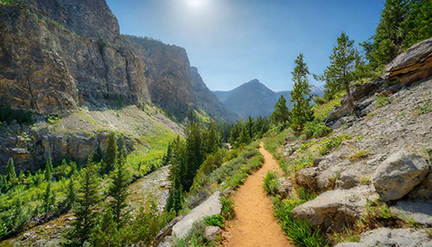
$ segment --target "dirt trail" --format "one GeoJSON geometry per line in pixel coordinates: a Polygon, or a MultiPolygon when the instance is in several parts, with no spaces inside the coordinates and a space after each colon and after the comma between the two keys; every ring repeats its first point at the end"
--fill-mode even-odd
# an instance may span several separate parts
{"type": "Polygon", "coordinates": [[[228,223],[227,230],[224,234],[224,241],[222,245],[240,247],[245,246],[249,247],[254,246],[270,246],[274,247],[281,246],[295,246],[290,244],[273,215],[273,211],[271,198],[266,195],[263,188],[263,180],[268,170],[276,170],[281,173],[279,166],[270,153],[263,148],[263,143],[261,143],[260,151],[264,157],[265,161],[262,168],[248,177],[246,181],[237,191],[235,195],[231,198],[235,204],[236,218],[228,223]]]}

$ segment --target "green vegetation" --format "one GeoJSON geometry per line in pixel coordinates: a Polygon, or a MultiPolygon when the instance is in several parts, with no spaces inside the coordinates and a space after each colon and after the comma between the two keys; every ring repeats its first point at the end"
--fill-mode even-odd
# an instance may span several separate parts
{"type": "Polygon", "coordinates": [[[0,108],[0,122],[6,121],[6,122],[10,123],[14,120],[15,120],[20,124],[24,124],[31,125],[35,123],[35,120],[34,120],[31,112],[22,110],[14,110],[9,107],[5,107],[7,108],[0,108]]]}
{"type": "Polygon", "coordinates": [[[218,214],[217,215],[209,216],[204,218],[204,222],[208,225],[222,227],[224,227],[225,219],[222,215],[218,214]]]}
{"type": "Polygon", "coordinates": [[[387,96],[383,95],[378,95],[377,98],[376,103],[376,107],[378,108],[386,105],[390,103],[390,100],[387,96]]]}
{"type": "Polygon", "coordinates": [[[264,178],[264,184],[263,186],[268,195],[272,195],[272,196],[277,194],[280,188],[280,185],[278,181],[277,173],[274,171],[268,171],[265,177],[264,178]]]}
{"type": "Polygon", "coordinates": [[[281,124],[282,126],[286,126],[291,117],[290,114],[289,110],[286,105],[286,99],[281,95],[277,102],[274,106],[274,111],[271,115],[271,117],[274,123],[277,124],[281,124]]]}
{"type": "Polygon", "coordinates": [[[303,130],[305,124],[313,120],[313,116],[314,112],[310,103],[311,99],[310,90],[310,85],[308,81],[307,77],[310,73],[308,68],[304,60],[304,56],[301,52],[298,57],[294,60],[296,65],[293,72],[291,72],[294,84],[293,89],[290,93],[292,97],[291,102],[293,102],[293,106],[291,110],[291,114],[290,125],[295,132],[299,132],[303,130]]]}

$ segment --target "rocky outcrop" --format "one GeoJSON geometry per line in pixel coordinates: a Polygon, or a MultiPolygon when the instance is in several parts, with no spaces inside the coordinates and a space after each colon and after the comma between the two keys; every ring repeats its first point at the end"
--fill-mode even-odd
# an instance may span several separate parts
{"type": "Polygon", "coordinates": [[[296,219],[306,220],[311,226],[315,227],[322,226],[336,230],[341,230],[343,227],[350,226],[364,214],[367,200],[373,201],[378,198],[371,186],[358,186],[348,190],[333,190],[322,193],[318,197],[299,206],[292,210],[292,213],[296,219]]]}
{"type": "Polygon", "coordinates": [[[177,237],[177,238],[181,238],[185,236],[192,227],[193,223],[202,219],[208,216],[216,215],[221,213],[222,206],[219,200],[221,192],[217,191],[204,202],[194,209],[189,213],[181,220],[173,226],[172,231],[173,231],[173,235],[177,237]]]}
{"type": "Polygon", "coordinates": [[[376,247],[381,246],[385,247],[396,246],[413,247],[428,246],[432,246],[432,241],[429,236],[425,230],[417,230],[412,228],[402,229],[397,229],[379,228],[374,230],[366,232],[361,234],[361,239],[359,243],[342,243],[335,246],[336,247],[376,247]]]}
{"type": "Polygon", "coordinates": [[[408,195],[410,199],[432,199],[432,173],[430,173],[426,178],[425,180],[424,180],[412,191],[408,195]]]}
{"type": "Polygon", "coordinates": [[[414,45],[398,56],[390,63],[384,68],[387,72],[385,75],[386,78],[391,81],[397,81],[403,86],[408,86],[425,78],[432,76],[432,38],[430,38],[414,45]]]}
{"type": "Polygon", "coordinates": [[[400,199],[414,189],[414,187],[422,182],[430,172],[429,166],[424,158],[418,155],[410,154],[405,151],[400,151],[387,158],[377,169],[372,178],[372,182],[377,191],[380,195],[383,201],[388,201],[400,199]]]}

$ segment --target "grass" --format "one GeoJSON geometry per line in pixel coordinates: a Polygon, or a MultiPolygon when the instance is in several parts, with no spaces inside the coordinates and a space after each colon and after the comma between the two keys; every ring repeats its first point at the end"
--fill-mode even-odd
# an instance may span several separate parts
{"type": "Polygon", "coordinates": [[[267,133],[265,138],[262,139],[265,149],[271,153],[275,159],[279,160],[282,158],[282,154],[279,152],[279,148],[283,143],[286,137],[290,135],[293,131],[289,129],[285,129],[281,131],[280,130],[281,127],[278,126],[267,133]]]}
{"type": "Polygon", "coordinates": [[[364,150],[361,150],[357,149],[355,153],[352,154],[347,157],[351,162],[355,162],[361,160],[365,158],[369,155],[369,152],[364,150]]]}
{"type": "Polygon", "coordinates": [[[377,98],[376,102],[376,106],[377,108],[382,107],[390,103],[391,102],[389,98],[387,96],[383,95],[378,95],[377,98]]]}
{"type": "Polygon", "coordinates": [[[279,185],[277,173],[276,171],[268,171],[266,175],[263,180],[264,180],[264,186],[263,184],[264,189],[268,195],[276,195],[278,192],[280,188],[280,183],[279,185]]]}
{"type": "Polygon", "coordinates": [[[335,98],[329,101],[324,104],[320,105],[315,105],[313,109],[314,109],[314,114],[315,118],[318,122],[322,122],[326,120],[327,116],[330,114],[334,107],[339,106],[340,106],[340,102],[345,92],[339,92],[334,96],[335,98]]]}

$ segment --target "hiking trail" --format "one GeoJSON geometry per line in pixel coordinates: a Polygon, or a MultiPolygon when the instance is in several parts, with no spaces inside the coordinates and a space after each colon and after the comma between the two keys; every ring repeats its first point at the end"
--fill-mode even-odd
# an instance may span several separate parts
{"type": "Polygon", "coordinates": [[[263,180],[268,170],[276,170],[280,175],[282,172],[277,162],[269,152],[263,148],[262,142],[259,149],[265,160],[262,168],[246,178],[246,182],[236,191],[235,195],[231,197],[235,204],[235,209],[236,217],[227,223],[226,230],[223,235],[224,239],[223,246],[248,247],[257,246],[288,246],[295,247],[288,240],[281,229],[273,215],[273,207],[271,197],[267,196],[263,188],[263,180]]]}

